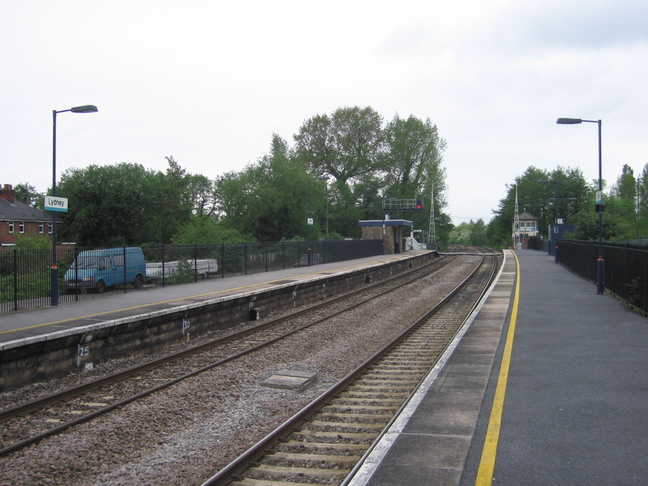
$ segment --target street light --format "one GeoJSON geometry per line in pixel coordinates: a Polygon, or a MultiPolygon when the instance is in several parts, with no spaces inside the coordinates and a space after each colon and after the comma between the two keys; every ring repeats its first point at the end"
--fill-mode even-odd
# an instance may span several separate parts
{"type": "Polygon", "coordinates": [[[602,161],[601,138],[601,120],[588,120],[573,118],[559,118],[556,124],[567,124],[596,123],[598,126],[598,167],[599,171],[598,184],[598,191],[596,197],[596,205],[599,216],[599,229],[598,248],[597,271],[597,294],[604,294],[604,269],[603,246],[603,227],[602,223],[603,211],[602,178],[602,161]]]}
{"type": "Polygon", "coordinates": [[[307,218],[308,232],[308,237],[307,262],[308,266],[312,266],[312,255],[311,232],[313,221],[311,214],[311,182],[315,180],[326,181],[328,180],[328,177],[318,177],[316,178],[309,178],[308,183],[308,214],[307,218]]]}
{"type": "MultiPolygon", "coordinates": [[[[51,276],[51,306],[58,306],[58,286],[57,249],[56,244],[56,211],[52,211],[52,253],[51,276]]],[[[90,113],[99,111],[95,105],[83,105],[64,110],[53,110],[53,166],[52,196],[56,197],[56,124],[57,114],[65,112],[82,113],[90,113]]]]}

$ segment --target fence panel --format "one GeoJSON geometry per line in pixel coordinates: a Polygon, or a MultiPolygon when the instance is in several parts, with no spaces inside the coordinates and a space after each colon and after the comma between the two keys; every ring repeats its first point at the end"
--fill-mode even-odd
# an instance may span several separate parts
{"type": "MultiPolygon", "coordinates": [[[[648,314],[648,287],[647,283],[648,265],[648,245],[604,243],[603,247],[604,269],[604,287],[643,312],[648,314]]],[[[598,255],[598,243],[567,240],[561,240],[558,244],[558,254],[559,262],[582,277],[593,282],[597,279],[596,270],[598,255]]]]}
{"type": "Polygon", "coordinates": [[[50,251],[34,250],[20,250],[12,249],[0,253],[0,308],[1,312],[13,311],[30,307],[39,307],[51,304],[51,255],[50,251]]]}
{"type": "MultiPolygon", "coordinates": [[[[147,275],[145,281],[147,286],[158,286],[176,285],[209,279],[271,271],[308,265],[307,243],[303,241],[288,242],[262,242],[231,244],[221,243],[214,245],[142,245],[147,275]]],[[[10,249],[0,253],[0,312],[6,312],[51,305],[52,292],[51,285],[51,252],[47,250],[34,250],[10,249]]],[[[65,249],[60,248],[57,252],[59,303],[97,298],[101,295],[132,291],[133,283],[121,284],[106,288],[105,292],[97,293],[93,288],[84,288],[78,275],[82,265],[75,262],[81,252],[100,248],[72,247],[65,249]],[[73,288],[63,280],[68,269],[75,271],[74,280],[78,283],[73,288]]],[[[350,240],[346,241],[312,241],[313,255],[312,265],[380,255],[383,250],[381,240],[350,240]]],[[[124,247],[124,260],[128,250],[124,247]]]]}

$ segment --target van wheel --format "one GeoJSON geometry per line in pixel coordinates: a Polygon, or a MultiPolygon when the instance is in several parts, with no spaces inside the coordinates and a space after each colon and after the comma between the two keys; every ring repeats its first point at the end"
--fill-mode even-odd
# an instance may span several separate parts
{"type": "Polygon", "coordinates": [[[96,293],[99,294],[103,293],[105,289],[105,282],[102,280],[98,280],[96,285],[95,288],[96,293]]]}
{"type": "Polygon", "coordinates": [[[133,287],[137,289],[140,289],[143,285],[144,280],[142,275],[140,274],[138,274],[135,279],[133,283],[133,287]]]}

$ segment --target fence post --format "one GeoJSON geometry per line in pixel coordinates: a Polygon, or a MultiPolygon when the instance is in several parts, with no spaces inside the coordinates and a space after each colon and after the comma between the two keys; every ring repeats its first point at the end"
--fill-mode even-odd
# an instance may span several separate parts
{"type": "Polygon", "coordinates": [[[123,264],[124,262],[123,271],[123,289],[124,293],[127,293],[126,286],[127,288],[127,249],[125,245],[123,248],[123,258],[124,256],[123,264]]]}
{"type": "Polygon", "coordinates": [[[223,241],[221,244],[221,270],[222,278],[225,278],[225,244],[223,241]]]}
{"type": "Polygon", "coordinates": [[[74,252],[74,259],[73,261],[75,277],[75,301],[79,301],[79,295],[80,291],[79,289],[78,268],[79,264],[78,260],[78,256],[80,252],[76,246],[75,245],[74,252]]]}
{"type": "Polygon", "coordinates": [[[14,306],[13,310],[16,311],[18,310],[18,273],[17,254],[17,250],[13,248],[12,252],[13,256],[13,261],[14,289],[13,296],[14,306]]]}
{"type": "Polygon", "coordinates": [[[193,254],[194,258],[194,282],[196,282],[198,281],[198,277],[197,258],[197,246],[198,245],[194,244],[194,250],[193,254]]]}
{"type": "Polygon", "coordinates": [[[162,286],[165,287],[165,279],[166,281],[165,274],[165,245],[162,245],[162,286]]]}
{"type": "Polygon", "coordinates": [[[286,268],[285,263],[286,265],[285,258],[285,241],[282,241],[282,269],[284,269],[286,268]]]}
{"type": "Polygon", "coordinates": [[[244,245],[244,274],[247,275],[248,273],[248,263],[247,259],[248,255],[248,251],[247,242],[245,242],[244,245]]]}

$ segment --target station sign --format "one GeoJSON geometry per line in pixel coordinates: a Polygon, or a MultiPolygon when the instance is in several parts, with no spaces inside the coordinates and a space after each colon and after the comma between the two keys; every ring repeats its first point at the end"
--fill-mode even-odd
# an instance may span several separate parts
{"type": "Polygon", "coordinates": [[[44,209],[53,211],[62,212],[68,212],[68,198],[49,196],[45,196],[44,203],[44,209]]]}

